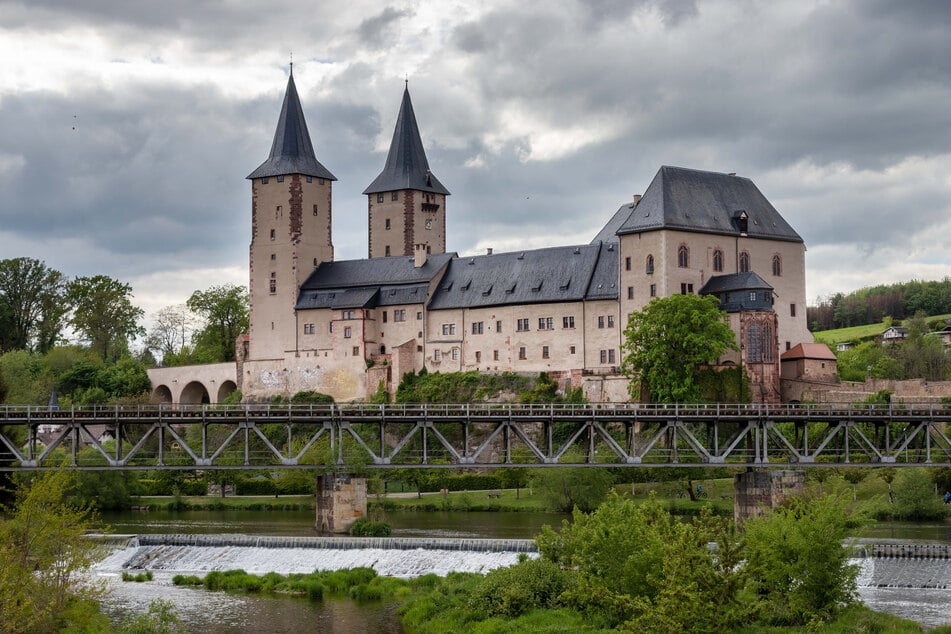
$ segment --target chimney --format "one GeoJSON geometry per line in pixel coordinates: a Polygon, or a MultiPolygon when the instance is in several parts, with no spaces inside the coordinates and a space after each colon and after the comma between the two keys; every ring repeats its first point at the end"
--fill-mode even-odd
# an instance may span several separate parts
{"type": "Polygon", "coordinates": [[[638,194],[634,194],[636,195],[633,195],[633,202],[631,206],[632,209],[636,207],[641,199],[643,197],[642,196],[638,194]]]}
{"type": "Polygon", "coordinates": [[[425,244],[415,244],[414,249],[414,268],[420,268],[426,264],[427,258],[427,250],[425,244]]]}
{"type": "Polygon", "coordinates": [[[493,248],[488,246],[486,255],[492,255],[493,253],[493,248]]]}

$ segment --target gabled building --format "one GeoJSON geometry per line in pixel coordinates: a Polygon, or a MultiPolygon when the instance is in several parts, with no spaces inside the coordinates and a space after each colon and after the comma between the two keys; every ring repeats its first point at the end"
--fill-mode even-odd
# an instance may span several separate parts
{"type": "Polygon", "coordinates": [[[663,166],[642,196],[620,207],[589,244],[462,257],[445,249],[447,188],[435,177],[428,162],[407,86],[383,170],[366,189],[369,219],[368,260],[334,261],[331,237],[333,175],[317,160],[291,74],[269,158],[251,174],[252,237],[250,251],[251,331],[239,341],[238,386],[248,399],[261,400],[306,389],[328,393],[341,400],[366,399],[383,382],[392,393],[405,371],[549,372],[565,385],[584,385],[593,400],[626,400],[626,379],[618,374],[626,318],[656,297],[699,292],[719,296],[742,349],[719,360],[722,365],[742,364],[752,379],[757,400],[778,401],[780,353],[812,338],[806,327],[804,242],[750,180],[735,175],[663,166]]]}

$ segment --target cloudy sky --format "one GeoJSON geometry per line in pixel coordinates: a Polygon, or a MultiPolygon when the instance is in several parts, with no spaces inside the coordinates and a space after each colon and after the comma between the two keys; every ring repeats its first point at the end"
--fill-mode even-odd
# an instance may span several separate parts
{"type": "Polygon", "coordinates": [[[550,0],[537,3],[512,0],[413,2],[329,2],[172,0],[136,3],[111,0],[0,2],[0,191],[0,258],[30,256],[70,276],[107,274],[132,284],[137,303],[150,313],[216,283],[247,283],[247,252],[250,235],[250,184],[244,178],[267,157],[285,88],[290,55],[317,156],[339,179],[334,186],[334,241],[338,259],[366,257],[366,199],[361,193],[383,166],[406,76],[433,172],[453,193],[448,203],[448,248],[462,254],[588,242],[620,205],[644,190],[661,164],[735,173],[751,178],[807,242],[808,300],[883,282],[944,278],[951,268],[951,2],[831,1],[550,0]]]}

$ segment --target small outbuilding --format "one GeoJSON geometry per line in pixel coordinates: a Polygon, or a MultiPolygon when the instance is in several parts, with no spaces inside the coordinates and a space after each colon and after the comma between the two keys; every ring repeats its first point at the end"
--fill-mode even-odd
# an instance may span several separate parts
{"type": "Polygon", "coordinates": [[[804,380],[824,382],[837,382],[837,358],[827,345],[819,343],[800,343],[781,355],[781,379],[804,380]]]}

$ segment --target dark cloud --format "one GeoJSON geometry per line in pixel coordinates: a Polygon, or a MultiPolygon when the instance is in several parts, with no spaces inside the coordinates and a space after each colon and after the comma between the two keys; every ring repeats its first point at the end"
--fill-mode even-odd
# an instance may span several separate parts
{"type": "Polygon", "coordinates": [[[374,48],[382,48],[388,46],[399,34],[395,32],[400,20],[412,16],[408,10],[399,10],[393,7],[387,7],[377,15],[362,21],[357,28],[357,33],[367,47],[374,48]]]}

